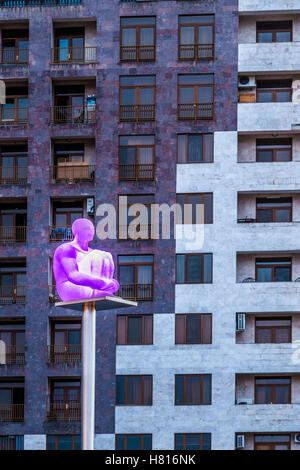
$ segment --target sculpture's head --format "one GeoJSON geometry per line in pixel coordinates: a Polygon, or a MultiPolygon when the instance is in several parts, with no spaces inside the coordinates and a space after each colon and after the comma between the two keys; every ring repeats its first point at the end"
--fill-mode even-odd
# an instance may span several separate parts
{"type": "Polygon", "coordinates": [[[90,220],[82,218],[75,220],[73,224],[72,225],[72,230],[74,237],[82,241],[89,242],[93,240],[95,232],[95,229],[93,224],[90,220]]]}

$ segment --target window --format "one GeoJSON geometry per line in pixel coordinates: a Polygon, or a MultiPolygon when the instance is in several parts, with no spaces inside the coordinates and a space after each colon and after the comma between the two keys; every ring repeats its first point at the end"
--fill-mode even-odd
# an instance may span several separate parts
{"type": "Polygon", "coordinates": [[[62,321],[55,321],[51,323],[51,344],[48,349],[49,349],[48,359],[52,363],[76,363],[81,361],[81,323],[80,321],[69,323],[62,321]]]}
{"type": "Polygon", "coordinates": [[[27,211],[27,204],[22,200],[18,200],[17,202],[11,203],[4,203],[0,204],[0,243],[26,242],[27,211]]]}
{"type": "Polygon", "coordinates": [[[292,222],[292,197],[281,197],[277,198],[256,198],[256,218],[257,222],[267,223],[272,222],[292,222]]]}
{"type": "Polygon", "coordinates": [[[29,42],[28,40],[29,34],[28,30],[24,29],[18,29],[14,30],[2,30],[2,64],[9,65],[16,65],[18,64],[23,65],[28,64],[28,54],[29,42]]]}
{"type": "Polygon", "coordinates": [[[175,344],[212,344],[212,318],[211,314],[176,314],[175,319],[175,344]]]}
{"type": "Polygon", "coordinates": [[[179,16],[179,60],[189,60],[212,59],[214,54],[214,15],[194,15],[192,16],[179,16]]]}
{"type": "Polygon", "coordinates": [[[178,163],[209,163],[213,162],[213,134],[179,134],[178,137],[177,149],[178,151],[178,163]]]}
{"type": "Polygon", "coordinates": [[[3,435],[1,436],[0,437],[0,451],[5,450],[24,450],[24,436],[22,435],[3,435]]]}
{"type": "Polygon", "coordinates": [[[0,268],[0,303],[4,304],[19,303],[24,303],[26,296],[26,261],[16,261],[18,262],[1,263],[0,268]]]}
{"type": "Polygon", "coordinates": [[[292,262],[291,258],[257,258],[256,261],[256,282],[287,282],[291,281],[291,276],[292,262]]]}
{"type": "Polygon", "coordinates": [[[132,375],[127,376],[116,376],[116,405],[131,405],[148,406],[152,405],[152,375],[142,375],[138,376],[132,375]]]}
{"type": "Polygon", "coordinates": [[[124,76],[120,77],[120,121],[151,121],[155,120],[155,76],[151,75],[146,76],[124,76]]]}
{"type": "Polygon", "coordinates": [[[151,61],[155,60],[155,25],[156,21],[154,17],[128,17],[126,18],[121,18],[121,27],[120,60],[123,61],[130,61],[134,62],[141,61],[151,61]]]}
{"type": "Polygon", "coordinates": [[[211,375],[205,374],[207,375],[175,375],[175,405],[211,405],[211,375]]]}
{"type": "Polygon", "coordinates": [[[153,300],[153,261],[154,259],[152,255],[143,255],[129,256],[123,255],[118,257],[119,265],[120,296],[127,299],[149,300],[153,300]]]}
{"type": "Polygon", "coordinates": [[[154,180],[154,170],[155,140],[154,136],[148,135],[143,136],[120,136],[119,147],[119,180],[154,180]]]}
{"type": "Polygon", "coordinates": [[[0,422],[20,422],[24,421],[24,378],[11,378],[11,381],[4,379],[0,379],[0,422]]]}
{"type": "Polygon", "coordinates": [[[192,74],[190,75],[186,74],[178,76],[178,120],[213,120],[213,74],[192,74]]]}
{"type": "Polygon", "coordinates": [[[52,107],[51,123],[80,123],[95,122],[95,114],[96,110],[94,102],[86,107],[85,104],[85,84],[75,85],[71,84],[67,86],[59,85],[54,86],[54,107],[52,107]]]}
{"type": "Polygon", "coordinates": [[[15,123],[23,124],[27,123],[28,115],[28,86],[18,86],[10,87],[6,86],[6,100],[5,104],[2,104],[0,109],[1,111],[1,115],[0,117],[2,124],[6,124],[15,123]]]}
{"type": "Polygon", "coordinates": [[[154,195],[148,194],[144,195],[140,194],[138,195],[119,195],[119,206],[119,239],[123,240],[134,239],[145,239],[143,240],[151,239],[152,225],[151,209],[154,202],[154,195]],[[138,205],[143,205],[138,211],[138,205]],[[136,220],[137,216],[139,219],[138,224],[136,220]],[[125,196],[126,198],[126,204],[125,201],[125,196]],[[128,215],[133,214],[135,215],[128,215]]]}
{"type": "Polygon", "coordinates": [[[212,283],[212,254],[192,254],[188,255],[182,254],[178,254],[176,257],[177,261],[176,278],[176,283],[180,284],[189,283],[212,283]]]}
{"type": "Polygon", "coordinates": [[[292,339],[292,317],[255,317],[255,343],[291,343],[292,339]]]}
{"type": "Polygon", "coordinates": [[[283,42],[292,42],[292,21],[271,21],[269,22],[257,22],[256,27],[257,25],[257,42],[260,43],[283,42]]]}
{"type": "Polygon", "coordinates": [[[50,379],[50,405],[48,411],[48,421],[75,421],[80,420],[81,411],[80,394],[80,380],[72,379],[66,379],[62,380],[50,379]]]}
{"type": "Polygon", "coordinates": [[[200,434],[175,434],[175,450],[211,450],[211,433],[202,433],[200,434]]]}
{"type": "Polygon", "coordinates": [[[272,435],[261,434],[259,435],[255,435],[254,438],[254,450],[290,450],[290,442],[291,438],[289,434],[282,435],[276,434],[278,435],[272,435]]]}
{"type": "Polygon", "coordinates": [[[85,143],[63,144],[54,144],[53,161],[53,179],[59,182],[67,182],[69,183],[79,181],[90,181],[94,180],[95,165],[90,165],[89,160],[85,161],[85,143]]]}
{"type": "Polygon", "coordinates": [[[208,193],[206,194],[177,194],[177,202],[180,206],[182,211],[182,220],[180,216],[176,223],[193,224],[203,224],[209,224],[213,223],[213,193],[208,193]],[[203,211],[204,221],[202,215],[202,211],[197,210],[199,205],[201,210],[204,205],[203,211]],[[189,205],[190,207],[185,206],[189,205]]]}
{"type": "Polygon", "coordinates": [[[115,446],[116,450],[152,450],[152,434],[130,434],[127,435],[123,434],[116,434],[116,444],[115,446]]]}
{"type": "Polygon", "coordinates": [[[290,102],[292,99],[292,80],[288,79],[284,79],[280,80],[257,80],[257,103],[282,102],[290,102]]]}
{"type": "Polygon", "coordinates": [[[53,224],[50,228],[50,241],[59,241],[72,240],[73,236],[71,228],[74,221],[79,218],[83,218],[83,201],[72,201],[68,202],[68,201],[63,202],[59,201],[53,201],[53,209],[52,216],[53,224]]]}
{"type": "Polygon", "coordinates": [[[117,315],[117,345],[132,345],[153,344],[153,315],[117,315]]]}
{"type": "Polygon", "coordinates": [[[0,364],[25,364],[25,325],[24,321],[17,321],[15,322],[0,322],[0,341],[4,342],[5,348],[5,352],[0,355],[0,364]]]}
{"type": "Polygon", "coordinates": [[[84,48],[85,40],[84,36],[85,34],[84,27],[75,27],[73,28],[56,28],[54,32],[55,36],[55,45],[53,61],[57,63],[70,62],[84,62],[85,60],[84,48]]]}
{"type": "Polygon", "coordinates": [[[255,377],[255,404],[284,404],[291,403],[291,377],[255,377]]]}
{"type": "Polygon", "coordinates": [[[4,145],[0,145],[0,184],[23,184],[27,182],[27,143],[18,145],[10,144],[4,145]]]}
{"type": "Polygon", "coordinates": [[[81,439],[80,435],[47,435],[47,450],[81,450],[81,439]]]}
{"type": "Polygon", "coordinates": [[[285,139],[257,139],[256,144],[256,162],[286,162],[292,160],[292,140],[290,137],[285,139]]]}

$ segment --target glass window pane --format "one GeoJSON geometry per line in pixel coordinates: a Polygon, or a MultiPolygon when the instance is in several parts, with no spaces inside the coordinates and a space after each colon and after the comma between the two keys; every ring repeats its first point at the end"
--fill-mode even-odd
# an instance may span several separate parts
{"type": "Polygon", "coordinates": [[[140,45],[143,46],[153,46],[154,44],[154,29],[152,28],[149,27],[145,28],[140,28],[140,45]]]}
{"type": "Polygon", "coordinates": [[[260,387],[256,387],[256,403],[259,404],[267,404],[271,403],[271,388],[269,387],[258,386],[260,387]]]}
{"type": "Polygon", "coordinates": [[[193,45],[195,41],[194,40],[195,35],[195,31],[193,26],[185,26],[180,28],[180,43],[183,45],[193,45]]]}
{"type": "Polygon", "coordinates": [[[277,209],[276,212],[276,222],[290,222],[290,210],[288,209],[277,209]]]}
{"type": "Polygon", "coordinates": [[[141,435],[129,435],[131,436],[127,436],[127,450],[141,450],[142,448],[141,439],[141,435]]]}
{"type": "Polygon", "coordinates": [[[213,42],[213,27],[211,26],[199,26],[198,29],[198,44],[212,44],[213,42]]]}
{"type": "Polygon", "coordinates": [[[81,436],[79,435],[75,435],[74,438],[74,450],[81,450],[81,436]]]}
{"type": "Polygon", "coordinates": [[[211,103],[212,101],[212,87],[210,86],[205,87],[201,86],[203,87],[199,87],[199,95],[198,102],[201,103],[211,103]]]}
{"type": "Polygon", "coordinates": [[[128,104],[130,105],[135,104],[135,89],[133,88],[126,88],[128,89],[123,88],[121,92],[122,101],[121,103],[122,105],[126,105],[128,104]]]}
{"type": "Polygon", "coordinates": [[[200,393],[201,385],[201,377],[199,376],[186,376],[186,403],[191,404],[196,404],[200,403],[201,391],[200,393]]]}
{"type": "Polygon", "coordinates": [[[207,283],[211,283],[212,281],[212,256],[211,254],[207,254],[205,255],[204,256],[204,278],[203,282],[207,283]]]}
{"type": "Polygon", "coordinates": [[[122,46],[136,46],[136,28],[123,28],[122,31],[122,46]]]}
{"type": "Polygon", "coordinates": [[[262,103],[272,102],[273,98],[273,96],[272,92],[258,92],[257,95],[257,102],[262,103]]]}
{"type": "Polygon", "coordinates": [[[258,32],[258,42],[261,43],[271,43],[272,41],[272,32],[258,32]]]}
{"type": "Polygon", "coordinates": [[[125,450],[125,439],[124,435],[117,435],[116,438],[116,450],[125,450]]]}
{"type": "Polygon", "coordinates": [[[290,341],[290,336],[289,329],[287,328],[276,328],[275,333],[275,339],[276,343],[289,343],[290,341]]]}
{"type": "Polygon", "coordinates": [[[183,434],[176,434],[175,437],[175,450],[183,450],[183,434]]]}
{"type": "Polygon", "coordinates": [[[120,150],[120,163],[123,164],[135,164],[136,162],[136,148],[134,147],[121,147],[120,150]]]}
{"type": "Polygon", "coordinates": [[[290,31],[280,31],[276,32],[276,41],[279,42],[290,42],[291,40],[291,35],[290,31]]]}
{"type": "Polygon", "coordinates": [[[188,138],[188,161],[191,162],[202,162],[203,160],[203,135],[199,134],[201,135],[189,135],[188,138]]]}
{"type": "Polygon", "coordinates": [[[142,317],[133,317],[129,316],[128,319],[128,344],[142,344],[142,329],[143,321],[142,317]]]}
{"type": "Polygon", "coordinates": [[[178,404],[182,404],[184,401],[184,377],[183,375],[179,375],[175,377],[175,403],[178,404]]]}
{"type": "Polygon", "coordinates": [[[125,377],[123,376],[117,376],[116,386],[117,392],[117,404],[124,404],[125,402],[125,377]]]}
{"type": "Polygon", "coordinates": [[[120,266],[120,283],[123,284],[130,284],[135,282],[134,275],[134,266],[120,266]]]}
{"type": "Polygon", "coordinates": [[[187,283],[192,282],[202,282],[202,256],[198,256],[196,255],[194,256],[187,256],[186,263],[187,270],[186,275],[186,281],[187,283]]]}
{"type": "Polygon", "coordinates": [[[72,450],[72,436],[57,436],[57,450],[72,450]]]}
{"type": "Polygon", "coordinates": [[[132,404],[142,404],[142,394],[141,377],[128,376],[127,379],[127,403],[132,404]]]}
{"type": "Polygon", "coordinates": [[[201,342],[201,315],[187,315],[186,320],[186,342],[189,343],[195,344],[196,343],[200,344],[201,342]]]}
{"type": "Polygon", "coordinates": [[[186,450],[201,450],[200,443],[200,435],[198,434],[186,434],[186,450]]]}
{"type": "Polygon", "coordinates": [[[273,160],[273,151],[271,150],[258,150],[257,153],[257,161],[260,162],[272,162],[273,160]]]}
{"type": "Polygon", "coordinates": [[[202,450],[210,450],[211,448],[211,435],[207,433],[203,434],[202,435],[202,450]]]}
{"type": "Polygon", "coordinates": [[[290,280],[291,270],[289,267],[283,268],[285,267],[279,267],[275,268],[275,281],[285,282],[289,282],[290,280]]]}
{"type": "Polygon", "coordinates": [[[276,96],[276,102],[290,102],[291,100],[291,95],[289,91],[277,91],[276,96]]]}
{"type": "Polygon", "coordinates": [[[275,403],[280,404],[285,404],[289,403],[289,386],[278,386],[276,387],[275,388],[275,403]]]}
{"type": "Polygon", "coordinates": [[[272,209],[268,210],[269,209],[265,209],[263,210],[258,210],[257,213],[257,221],[263,223],[269,223],[273,221],[273,213],[272,209]]]}
{"type": "Polygon", "coordinates": [[[271,329],[267,328],[266,329],[260,328],[256,330],[256,343],[271,343],[271,329]]]}
{"type": "Polygon", "coordinates": [[[276,160],[279,162],[283,162],[290,161],[291,159],[291,151],[289,150],[277,150],[276,153],[276,160]]]}
{"type": "Polygon", "coordinates": [[[153,104],[154,100],[154,89],[152,88],[140,88],[140,104],[153,104]]]}
{"type": "Polygon", "coordinates": [[[211,376],[207,375],[204,375],[203,378],[203,404],[210,404],[211,400],[211,376]]]}
{"type": "Polygon", "coordinates": [[[258,267],[257,270],[257,282],[271,282],[272,280],[272,269],[267,267],[266,268],[260,267],[258,267]]]}
{"type": "Polygon", "coordinates": [[[177,261],[176,278],[176,282],[179,284],[181,284],[185,282],[185,256],[183,255],[177,255],[177,261]]]}
{"type": "Polygon", "coordinates": [[[194,87],[180,87],[180,103],[186,103],[186,104],[190,103],[194,103],[194,87]]]}
{"type": "Polygon", "coordinates": [[[151,450],[152,448],[152,436],[150,435],[144,435],[144,450],[151,450]]]}
{"type": "Polygon", "coordinates": [[[47,438],[47,449],[50,450],[55,450],[55,436],[52,436],[48,435],[47,438]]]}

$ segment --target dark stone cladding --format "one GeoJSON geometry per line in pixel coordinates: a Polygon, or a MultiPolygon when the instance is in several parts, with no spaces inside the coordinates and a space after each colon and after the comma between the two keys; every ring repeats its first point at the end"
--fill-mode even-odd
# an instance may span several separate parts
{"type": "MultiPolygon", "coordinates": [[[[118,194],[155,194],[156,203],[174,203],[176,196],[176,133],[212,131],[235,131],[237,124],[237,39],[238,27],[237,0],[168,1],[121,3],[117,0],[84,0],[82,6],[70,7],[0,8],[0,23],[28,20],[30,33],[30,67],[10,68],[0,67],[0,78],[10,79],[23,78],[29,82],[29,126],[0,127],[0,140],[26,138],[28,142],[29,165],[28,184],[22,187],[0,187],[0,198],[26,197],[28,204],[28,239],[25,246],[0,246],[0,258],[27,257],[27,301],[25,306],[18,305],[0,306],[0,318],[17,316],[26,317],[26,365],[22,368],[0,366],[0,377],[25,376],[25,424],[0,424],[0,434],[80,433],[80,423],[47,423],[45,419],[48,396],[48,377],[80,377],[80,367],[55,368],[47,365],[47,333],[49,317],[77,316],[71,311],[61,311],[48,303],[48,260],[57,245],[48,243],[49,205],[50,197],[79,196],[84,195],[95,196],[96,205],[103,202],[117,203],[118,194]],[[97,85],[97,125],[49,127],[49,115],[51,78],[60,77],[95,77],[97,85]],[[61,185],[49,184],[50,139],[59,136],[96,137],[96,184],[61,185]],[[69,66],[57,69],[49,65],[51,48],[52,20],[71,18],[92,18],[97,20],[97,65],[69,66]],[[177,122],[177,73],[214,73],[215,120],[207,122],[177,122]],[[156,139],[156,181],[151,183],[118,182],[118,136],[128,134],[154,134],[156,139]],[[152,123],[118,123],[119,78],[122,75],[156,74],[156,121],[152,123]],[[215,61],[199,62],[177,62],[178,14],[215,14],[215,61]],[[128,64],[119,62],[120,16],[152,16],[157,17],[156,62],[149,64],[128,64]]],[[[163,240],[157,242],[95,241],[93,246],[113,251],[115,257],[119,254],[154,254],[155,264],[154,302],[141,303],[134,313],[175,313],[175,241],[163,240]]],[[[115,418],[115,357],[116,353],[115,320],[117,311],[98,313],[97,322],[96,433],[114,434],[115,418]]]]}

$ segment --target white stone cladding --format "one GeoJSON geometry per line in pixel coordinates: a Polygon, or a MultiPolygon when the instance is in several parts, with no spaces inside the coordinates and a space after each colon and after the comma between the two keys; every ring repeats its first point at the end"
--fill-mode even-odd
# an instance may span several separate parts
{"type": "Polygon", "coordinates": [[[46,450],[46,435],[24,435],[24,450],[46,450]]]}

